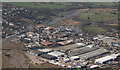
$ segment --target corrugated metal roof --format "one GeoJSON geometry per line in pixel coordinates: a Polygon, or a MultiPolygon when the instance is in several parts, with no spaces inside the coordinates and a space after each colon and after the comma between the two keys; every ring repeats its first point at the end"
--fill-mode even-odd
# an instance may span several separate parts
{"type": "Polygon", "coordinates": [[[116,57],[119,55],[115,54],[114,54],[100,58],[96,59],[95,62],[96,64],[96,62],[101,63],[108,61],[112,59],[118,58],[116,57]]]}
{"type": "Polygon", "coordinates": [[[80,58],[88,59],[102,54],[108,52],[108,50],[101,48],[100,49],[93,51],[83,54],[79,55],[80,58]]]}
{"type": "Polygon", "coordinates": [[[63,47],[57,49],[61,50],[64,51],[64,52],[70,49],[80,47],[80,45],[76,44],[71,44],[73,45],[61,46],[63,47]]]}
{"type": "Polygon", "coordinates": [[[54,51],[47,54],[50,54],[48,55],[56,56],[56,57],[66,54],[58,51],[54,51]]]}
{"type": "Polygon", "coordinates": [[[92,51],[99,49],[97,48],[91,48],[87,47],[83,47],[81,48],[73,49],[71,53],[69,54],[71,55],[75,56],[73,55],[78,55],[92,51]]]}
{"type": "Polygon", "coordinates": [[[53,50],[51,49],[38,49],[38,51],[47,52],[49,52],[53,50]]]}

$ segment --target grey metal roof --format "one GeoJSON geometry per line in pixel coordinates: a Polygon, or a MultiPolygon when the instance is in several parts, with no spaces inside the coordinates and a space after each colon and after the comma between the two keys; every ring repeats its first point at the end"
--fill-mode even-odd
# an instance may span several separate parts
{"type": "Polygon", "coordinates": [[[61,46],[63,47],[59,48],[58,49],[63,51],[64,52],[70,49],[79,47],[81,46],[77,44],[73,44],[71,45],[61,46]]]}
{"type": "Polygon", "coordinates": [[[88,59],[102,54],[108,52],[108,50],[101,48],[99,49],[98,49],[94,51],[89,52],[84,54],[79,55],[80,58],[88,59]]]}
{"type": "Polygon", "coordinates": [[[99,49],[97,48],[93,48],[85,47],[81,47],[83,48],[78,48],[74,50],[69,54],[72,56],[79,55],[85,53],[93,51],[99,49]]]}
{"type": "Polygon", "coordinates": [[[42,54],[41,57],[44,58],[48,59],[52,59],[57,58],[51,55],[46,54],[42,54]]]}

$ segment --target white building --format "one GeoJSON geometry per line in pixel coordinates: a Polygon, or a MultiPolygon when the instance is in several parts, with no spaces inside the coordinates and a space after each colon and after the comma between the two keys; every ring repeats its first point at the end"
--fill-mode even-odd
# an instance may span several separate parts
{"type": "Polygon", "coordinates": [[[94,65],[90,66],[91,70],[92,69],[99,67],[98,65],[94,65]]]}
{"type": "Polygon", "coordinates": [[[79,59],[79,56],[71,56],[70,59],[73,60],[79,59]]]}
{"type": "Polygon", "coordinates": [[[83,43],[77,43],[77,45],[81,46],[85,46],[85,44],[83,43]]]}
{"type": "Polygon", "coordinates": [[[53,50],[51,49],[38,49],[38,51],[45,52],[49,52],[53,50]]]}
{"type": "Polygon", "coordinates": [[[87,45],[86,47],[92,48],[94,45],[92,43],[91,45],[87,45]]]}
{"type": "Polygon", "coordinates": [[[102,64],[113,59],[116,59],[120,54],[112,54],[110,55],[96,59],[95,62],[96,63],[101,63],[102,64]]]}
{"type": "Polygon", "coordinates": [[[47,54],[50,55],[57,57],[64,55],[66,54],[58,51],[54,51],[47,54]]]}

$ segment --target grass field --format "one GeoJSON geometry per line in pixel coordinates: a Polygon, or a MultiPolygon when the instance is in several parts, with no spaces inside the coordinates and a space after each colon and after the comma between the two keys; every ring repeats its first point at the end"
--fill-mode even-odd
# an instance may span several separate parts
{"type": "MultiPolygon", "coordinates": [[[[15,3],[10,3],[8,4],[12,4],[16,6],[20,6],[32,8],[47,8],[54,9],[65,8],[67,6],[71,5],[70,1],[69,3],[67,2],[68,3],[64,2],[60,2],[62,3],[58,2],[45,2],[47,3],[43,2],[45,3],[39,2],[30,3],[32,2],[28,3],[29,2],[21,2],[17,3],[19,2],[13,2],[15,3]]],[[[118,3],[108,2],[101,2],[97,3],[99,2],[93,2],[91,3],[87,2],[89,3],[85,3],[79,2],[84,5],[88,5],[88,7],[96,8],[99,7],[109,7],[109,8],[113,7],[118,3]]]]}
{"type": "Polygon", "coordinates": [[[16,2],[12,3],[8,3],[16,6],[28,7],[31,8],[45,8],[54,9],[67,8],[65,7],[71,5],[71,3],[39,3],[41,2],[37,3],[38,2],[34,3],[29,3],[25,2],[21,3],[22,2],[17,3],[19,2],[16,2]]]}
{"type": "Polygon", "coordinates": [[[102,33],[103,33],[107,31],[105,28],[97,26],[87,26],[84,28],[87,32],[96,34],[99,33],[97,34],[102,33]]]}
{"type": "MultiPolygon", "coordinates": [[[[103,6],[103,7],[113,7],[115,5],[115,3],[112,2],[92,2],[92,3],[87,3],[90,4],[91,7],[98,7],[98,6],[101,6],[102,7],[103,6]]],[[[117,3],[116,4],[117,4],[117,3]]]]}
{"type": "Polygon", "coordinates": [[[113,23],[114,22],[115,24],[118,19],[118,14],[112,14],[115,12],[105,11],[92,11],[88,13],[84,13],[77,15],[76,19],[81,19],[89,21],[88,20],[90,21],[93,22],[102,22],[111,21],[111,19],[113,23]],[[88,18],[89,18],[90,19],[88,19],[88,18]]]}

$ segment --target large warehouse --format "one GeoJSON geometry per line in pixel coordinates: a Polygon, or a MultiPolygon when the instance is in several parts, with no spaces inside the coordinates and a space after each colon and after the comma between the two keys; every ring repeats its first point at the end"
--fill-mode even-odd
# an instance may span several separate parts
{"type": "Polygon", "coordinates": [[[108,50],[101,48],[96,50],[83,54],[79,55],[79,57],[86,60],[92,58],[92,57],[96,57],[97,56],[108,52],[108,50]]]}
{"type": "Polygon", "coordinates": [[[70,49],[75,49],[73,48],[81,47],[85,45],[84,43],[77,43],[75,44],[63,46],[57,49],[62,51],[65,52],[70,49]]]}
{"type": "Polygon", "coordinates": [[[64,56],[66,54],[58,51],[54,51],[46,54],[57,57],[64,56]]]}
{"type": "Polygon", "coordinates": [[[120,55],[120,54],[113,54],[111,55],[110,55],[96,59],[95,62],[96,63],[101,63],[102,64],[110,60],[115,59],[120,55]]]}
{"type": "Polygon", "coordinates": [[[82,48],[78,48],[71,50],[70,49],[71,53],[67,53],[69,54],[67,55],[74,56],[86,53],[92,51],[99,49],[94,47],[95,48],[83,47],[82,48]]]}
{"type": "Polygon", "coordinates": [[[46,54],[42,54],[41,57],[49,60],[53,60],[57,59],[57,57],[50,55],[46,54]]]}

